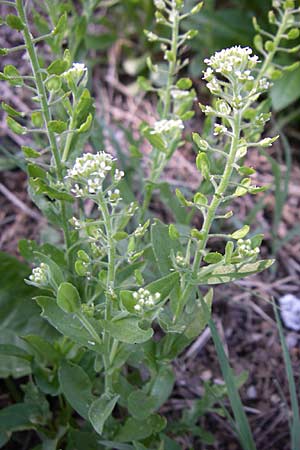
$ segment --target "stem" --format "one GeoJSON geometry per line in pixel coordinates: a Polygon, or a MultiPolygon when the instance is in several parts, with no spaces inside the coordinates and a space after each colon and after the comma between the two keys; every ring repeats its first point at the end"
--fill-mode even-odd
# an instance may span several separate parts
{"type": "MultiPolygon", "coordinates": [[[[229,185],[233,170],[234,170],[234,164],[238,148],[241,129],[241,111],[235,111],[233,119],[233,138],[232,138],[230,150],[222,178],[222,179],[215,192],[207,211],[201,230],[203,237],[198,243],[192,268],[192,279],[194,279],[197,275],[198,270],[203,258],[204,251],[206,247],[211,227],[216,215],[217,210],[229,185]]],[[[174,317],[174,321],[177,321],[180,314],[193,288],[192,284],[188,282],[185,287],[182,295],[178,304],[176,312],[174,317]]]]}
{"type": "Polygon", "coordinates": [[[75,111],[77,103],[74,97],[73,96],[74,101],[73,112],[71,120],[69,126],[69,128],[64,148],[62,156],[62,162],[63,162],[67,161],[71,145],[74,132],[71,132],[74,130],[76,123],[76,119],[74,111],[75,111]]]}
{"type": "Polygon", "coordinates": [[[102,344],[101,340],[98,334],[94,328],[90,323],[83,313],[79,312],[76,315],[86,330],[88,331],[91,336],[98,344],[102,344]]]}
{"type": "MultiPolygon", "coordinates": [[[[111,295],[114,289],[115,273],[115,263],[116,253],[115,242],[113,238],[113,228],[110,214],[102,192],[100,192],[98,197],[99,203],[99,207],[103,216],[103,218],[106,234],[108,246],[108,263],[107,276],[106,291],[105,320],[111,320],[111,304],[112,300],[111,295]]],[[[111,339],[108,333],[104,329],[103,336],[104,350],[103,359],[105,370],[105,391],[107,392],[112,391],[112,380],[111,375],[107,373],[113,360],[118,342],[117,340],[114,340],[111,348],[111,339]]]]}
{"type": "MultiPolygon", "coordinates": [[[[57,177],[59,181],[63,181],[63,168],[61,161],[59,150],[57,144],[55,135],[49,128],[49,123],[51,120],[51,114],[47,100],[47,96],[42,76],[42,70],[39,63],[32,35],[29,30],[29,26],[23,4],[22,0],[16,0],[16,8],[20,18],[25,26],[23,31],[22,29],[24,40],[31,63],[31,65],[34,76],[39,99],[41,105],[42,113],[50,145],[56,168],[57,177]]],[[[65,202],[60,200],[61,209],[62,225],[66,245],[67,249],[71,244],[69,229],[67,218],[65,202]]]]}
{"type": "MultiPolygon", "coordinates": [[[[175,1],[173,0],[172,3],[172,12],[174,19],[172,28],[171,51],[171,61],[169,61],[168,73],[165,96],[164,97],[164,107],[161,119],[167,119],[172,109],[171,98],[171,93],[174,82],[177,61],[178,43],[179,30],[180,18],[178,10],[177,12],[175,1]]],[[[154,183],[158,180],[165,166],[166,160],[166,156],[164,153],[159,159],[160,153],[157,149],[154,149],[155,155],[149,176],[149,180],[154,183]]],[[[142,219],[149,206],[154,188],[153,183],[146,186],[146,191],[141,211],[142,219]]]]}

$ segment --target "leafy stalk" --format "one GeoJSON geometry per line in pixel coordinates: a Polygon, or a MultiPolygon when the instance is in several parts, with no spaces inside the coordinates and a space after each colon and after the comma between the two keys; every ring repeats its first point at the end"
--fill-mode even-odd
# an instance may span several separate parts
{"type": "MultiPolygon", "coordinates": [[[[191,117],[189,109],[194,94],[191,92],[189,100],[185,109],[182,101],[186,102],[189,96],[188,91],[185,91],[186,96],[181,102],[171,98],[172,94],[176,89],[176,78],[179,71],[187,62],[182,63],[179,57],[179,50],[187,40],[191,39],[198,33],[193,29],[184,35],[180,35],[180,22],[191,14],[195,14],[200,11],[203,3],[199,3],[190,13],[182,14],[183,1],[172,0],[169,2],[159,1],[155,2],[158,9],[156,15],[157,22],[166,26],[171,29],[171,36],[169,40],[158,36],[152,33],[146,32],[150,41],[160,42],[164,51],[164,57],[168,64],[166,85],[157,90],[162,104],[160,116],[160,122],[167,124],[168,121],[177,121],[176,128],[170,136],[172,142],[168,142],[165,150],[156,147],[155,142],[149,139],[150,144],[153,146],[152,153],[152,159],[148,181],[145,188],[145,194],[141,212],[142,218],[149,206],[155,185],[159,180],[164,169],[179,143],[181,135],[178,119],[183,120],[191,117]],[[180,103],[182,103],[180,112],[178,112],[180,103]]],[[[150,133],[159,135],[160,139],[165,140],[164,132],[153,130],[150,133]]],[[[150,62],[150,69],[155,73],[160,73],[160,69],[150,62]]],[[[186,79],[183,83],[184,89],[191,88],[190,80],[186,79]]],[[[141,84],[146,84],[146,89],[151,90],[144,79],[141,84]]],[[[149,138],[148,132],[144,137],[149,138]]],[[[168,133],[168,127],[164,130],[168,133]]]]}
{"type": "MultiPolygon", "coordinates": [[[[19,16],[24,26],[22,31],[26,47],[30,60],[36,87],[45,125],[50,146],[55,163],[57,176],[58,181],[63,182],[63,166],[55,135],[49,128],[49,124],[52,119],[50,108],[49,108],[47,95],[42,75],[42,69],[40,66],[36,50],[30,30],[25,9],[22,0],[16,0],[16,8],[19,16]]],[[[65,242],[67,249],[71,246],[71,241],[66,209],[65,201],[61,200],[60,203],[61,210],[62,226],[64,234],[65,242]]]]}

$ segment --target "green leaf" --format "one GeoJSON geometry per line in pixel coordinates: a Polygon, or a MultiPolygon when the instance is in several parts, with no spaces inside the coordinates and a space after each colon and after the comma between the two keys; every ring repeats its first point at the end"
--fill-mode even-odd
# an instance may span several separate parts
{"type": "Polygon", "coordinates": [[[180,234],[175,225],[176,224],[170,224],[169,227],[169,235],[172,240],[176,240],[180,238],[180,234]]]}
{"type": "MultiPolygon", "coordinates": [[[[0,290],[0,343],[3,345],[12,345],[25,350],[25,343],[17,336],[33,333],[42,336],[47,335],[51,340],[56,334],[50,326],[41,318],[39,309],[32,298],[38,291],[37,289],[26,285],[24,281],[31,271],[29,267],[7,254],[0,252],[0,275],[1,279],[0,290]]],[[[15,355],[13,356],[0,355],[0,376],[6,377],[9,376],[18,377],[31,373],[31,368],[26,360],[15,355]]]]}
{"type": "Polygon", "coordinates": [[[55,36],[61,33],[65,33],[65,32],[67,28],[67,13],[65,12],[59,19],[55,27],[52,32],[53,36],[55,36]]]}
{"type": "Polygon", "coordinates": [[[19,135],[23,135],[27,133],[27,128],[19,124],[19,123],[9,116],[6,119],[7,124],[10,129],[15,133],[19,135]]]}
{"type": "Polygon", "coordinates": [[[27,146],[22,146],[21,148],[23,152],[25,157],[28,158],[36,158],[40,157],[40,153],[34,149],[31,148],[27,146]]]}
{"type": "MultiPolygon", "coordinates": [[[[190,323],[187,326],[183,334],[189,339],[193,339],[198,336],[199,336],[207,324],[207,319],[202,306],[198,298],[195,309],[192,311],[190,323]]],[[[203,298],[206,304],[210,313],[212,307],[213,295],[213,290],[211,287],[203,298]]]]}
{"type": "Polygon", "coordinates": [[[49,130],[55,133],[60,134],[67,130],[67,123],[60,120],[51,120],[50,122],[49,120],[48,126],[49,130]]]}
{"type": "Polygon", "coordinates": [[[34,189],[37,194],[42,194],[46,195],[50,198],[52,199],[68,201],[68,202],[72,203],[74,202],[74,198],[69,194],[67,192],[63,192],[50,186],[45,182],[39,178],[35,178],[37,179],[30,179],[30,186],[34,189]]]}
{"type": "Polygon", "coordinates": [[[77,129],[77,133],[79,134],[87,132],[91,127],[93,120],[93,116],[90,112],[87,117],[85,122],[81,124],[79,128],[77,129]]]}
{"type": "Polygon", "coordinates": [[[209,264],[214,264],[219,262],[222,261],[223,257],[223,255],[221,253],[217,252],[211,252],[204,256],[204,261],[209,264]]]}
{"type": "Polygon", "coordinates": [[[95,399],[92,393],[92,384],[88,376],[84,370],[80,366],[66,362],[63,362],[59,369],[59,372],[58,372],[61,389],[66,398],[70,404],[81,416],[87,420],[89,420],[89,409],[95,399]]]}
{"type": "Polygon", "coordinates": [[[16,110],[12,107],[6,103],[5,102],[1,102],[1,106],[4,111],[8,114],[13,117],[23,117],[24,115],[25,114],[16,110]]]}
{"type": "Polygon", "coordinates": [[[171,366],[165,365],[160,367],[158,373],[157,373],[151,388],[151,398],[153,398],[155,406],[155,410],[158,410],[168,399],[172,392],[175,381],[175,377],[174,372],[171,366]]]}
{"type": "Polygon", "coordinates": [[[209,160],[206,153],[204,152],[199,152],[196,158],[196,165],[198,169],[206,180],[209,180],[210,176],[210,165],[209,160]]]}
{"type": "Polygon", "coordinates": [[[275,81],[271,90],[271,96],[273,107],[276,111],[280,111],[287,107],[300,97],[299,85],[300,83],[300,67],[298,69],[292,72],[285,72],[280,79],[275,81]]]}
{"type": "Polygon", "coordinates": [[[100,398],[94,400],[89,409],[88,415],[89,419],[97,433],[101,435],[106,421],[110,416],[118,401],[120,395],[115,395],[111,397],[104,393],[100,398]]]}
{"type": "Polygon", "coordinates": [[[182,78],[178,80],[176,84],[177,87],[182,90],[190,89],[192,87],[192,83],[191,79],[187,78],[182,78]]]}
{"type": "Polygon", "coordinates": [[[207,267],[210,267],[212,271],[207,272],[207,268],[199,269],[197,280],[197,284],[209,284],[209,285],[225,283],[234,281],[260,272],[270,267],[274,262],[274,260],[262,260],[252,263],[245,263],[222,265],[223,266],[217,265],[214,269],[213,265],[207,267]]]}
{"type": "Polygon", "coordinates": [[[21,348],[15,345],[11,344],[0,344],[0,355],[11,356],[15,356],[15,357],[24,359],[28,361],[31,361],[32,358],[31,355],[21,348]]]}
{"type": "Polygon", "coordinates": [[[160,271],[162,275],[170,274],[170,271],[173,267],[171,259],[171,255],[172,251],[175,255],[179,251],[181,251],[181,246],[178,240],[172,240],[169,235],[168,226],[161,223],[160,221],[156,220],[154,224],[151,227],[151,241],[155,257],[160,271]]]}
{"type": "Polygon", "coordinates": [[[179,280],[179,274],[176,272],[174,272],[149,284],[144,287],[152,294],[155,294],[157,291],[161,294],[160,298],[160,302],[166,299],[177,284],[179,280]]]}
{"type": "Polygon", "coordinates": [[[57,296],[57,303],[60,308],[66,313],[74,313],[80,310],[81,305],[81,301],[79,293],[76,287],[71,284],[72,283],[64,282],[59,285],[57,296]]]}
{"type": "Polygon", "coordinates": [[[68,69],[68,63],[66,60],[62,59],[57,59],[50,64],[46,70],[51,75],[60,75],[68,69]]]}
{"type": "Polygon", "coordinates": [[[207,205],[208,201],[207,197],[203,194],[199,192],[197,192],[194,196],[193,200],[196,205],[207,205]]]}
{"type": "MultiPolygon", "coordinates": [[[[75,316],[64,312],[58,307],[54,298],[44,296],[40,296],[35,298],[42,310],[42,317],[46,318],[52,326],[53,326],[63,335],[68,337],[75,342],[83,346],[85,346],[94,351],[101,352],[102,348],[99,344],[95,343],[89,332],[84,328],[80,320],[75,316]]],[[[97,322],[90,318],[89,320],[93,326],[97,329],[97,322]]]]}
{"type": "Polygon", "coordinates": [[[11,65],[6,65],[3,70],[4,74],[5,77],[12,86],[22,86],[23,84],[23,80],[20,74],[20,73],[15,66],[11,65]]]}
{"type": "Polygon", "coordinates": [[[152,415],[143,421],[139,421],[135,419],[131,418],[127,419],[123,427],[119,431],[114,438],[117,442],[126,442],[137,441],[145,439],[153,434],[159,433],[166,425],[166,419],[158,415],[152,415]]]}
{"type": "Polygon", "coordinates": [[[21,339],[18,336],[16,332],[10,329],[6,328],[0,328],[0,378],[6,378],[10,376],[16,378],[28,375],[32,372],[31,371],[30,360],[31,358],[25,350],[25,346],[21,339]]]}
{"type": "Polygon", "coordinates": [[[47,172],[39,166],[36,164],[29,163],[27,166],[29,176],[33,178],[39,178],[45,180],[47,179],[47,172]]]}
{"type": "Polygon", "coordinates": [[[174,196],[174,191],[170,188],[169,184],[164,182],[157,185],[160,191],[160,197],[163,202],[165,206],[174,217],[177,223],[189,225],[191,217],[191,213],[187,214],[186,210],[182,206],[182,205],[176,196],[174,196]]]}
{"type": "Polygon", "coordinates": [[[84,33],[84,37],[86,46],[86,48],[97,50],[108,50],[117,39],[117,35],[112,31],[113,32],[105,33],[101,32],[103,33],[97,35],[93,34],[88,34],[84,33]]]}
{"type": "Polygon", "coordinates": [[[22,403],[18,403],[5,408],[1,409],[0,414],[0,433],[20,431],[26,430],[33,429],[37,426],[31,420],[33,413],[31,404],[22,403]]]}
{"type": "Polygon", "coordinates": [[[37,357],[45,364],[49,363],[55,366],[61,357],[60,352],[55,349],[54,345],[43,338],[37,335],[27,335],[22,337],[22,338],[28,345],[32,350],[37,357]]]}
{"type": "Polygon", "coordinates": [[[151,129],[147,126],[141,127],[141,132],[142,134],[154,148],[164,153],[168,152],[167,151],[167,147],[166,147],[164,142],[160,135],[157,133],[153,133],[151,129]]]}
{"type": "Polygon", "coordinates": [[[132,317],[127,317],[114,321],[100,321],[103,327],[113,338],[117,339],[122,342],[130,344],[134,344],[141,343],[148,341],[152,337],[153,333],[152,328],[144,329],[140,328],[139,324],[140,320],[136,318],[132,317]]]}
{"type": "Polygon", "coordinates": [[[153,396],[149,396],[141,390],[136,390],[131,393],[128,398],[128,410],[134,419],[136,419],[139,421],[143,421],[149,417],[156,409],[156,400],[153,396]]]}
{"type": "Polygon", "coordinates": [[[21,19],[17,16],[12,14],[8,14],[6,17],[6,22],[9,27],[18,31],[20,31],[24,29],[24,24],[21,19]]]}
{"type": "Polygon", "coordinates": [[[241,229],[237,230],[229,236],[232,238],[237,240],[240,239],[244,238],[249,232],[250,231],[250,227],[248,225],[244,225],[241,229]]]}
{"type": "Polygon", "coordinates": [[[82,93],[79,99],[75,109],[74,114],[76,118],[76,128],[77,128],[84,122],[85,122],[93,104],[93,100],[90,93],[88,89],[85,88],[82,93]]]}

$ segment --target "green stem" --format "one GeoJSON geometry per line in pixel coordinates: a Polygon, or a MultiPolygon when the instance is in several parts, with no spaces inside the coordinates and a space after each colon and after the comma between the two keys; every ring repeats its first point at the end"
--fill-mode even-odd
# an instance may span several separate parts
{"type": "Polygon", "coordinates": [[[84,327],[89,333],[91,337],[96,343],[101,344],[102,344],[101,340],[98,334],[94,328],[90,323],[83,313],[79,312],[76,315],[84,327]]]}
{"type": "MultiPolygon", "coordinates": [[[[229,185],[233,170],[234,170],[234,164],[238,148],[241,129],[241,111],[235,111],[233,119],[233,138],[232,138],[230,150],[222,178],[222,179],[212,198],[211,202],[207,210],[201,230],[203,238],[198,242],[195,254],[195,256],[192,268],[192,279],[195,279],[201,263],[208,240],[211,227],[216,215],[217,210],[229,185]]],[[[178,304],[176,312],[174,317],[174,321],[177,321],[190,294],[193,288],[192,284],[188,282],[185,287],[182,295],[178,304]]]]}
{"type": "MultiPolygon", "coordinates": [[[[42,71],[38,59],[37,54],[33,40],[33,38],[29,30],[29,26],[22,0],[16,0],[16,8],[20,18],[25,25],[22,31],[24,40],[31,63],[33,73],[35,80],[36,87],[41,105],[42,113],[49,141],[56,168],[57,177],[59,181],[63,181],[63,168],[59,151],[54,133],[49,128],[49,123],[51,120],[51,114],[47,100],[47,96],[42,76],[42,71]]],[[[65,241],[67,248],[71,245],[71,242],[67,218],[65,202],[61,201],[60,203],[61,207],[62,225],[65,241]]]]}
{"type": "Polygon", "coordinates": [[[69,128],[69,132],[67,136],[64,148],[62,155],[62,161],[63,163],[67,161],[69,154],[70,149],[74,133],[75,132],[71,132],[75,129],[76,123],[76,116],[75,112],[77,104],[76,95],[74,95],[73,98],[73,113],[70,121],[69,128]]]}
{"type": "MultiPolygon", "coordinates": [[[[171,50],[171,58],[169,62],[167,82],[165,90],[163,111],[161,119],[167,119],[172,109],[171,94],[172,89],[176,72],[178,46],[178,42],[180,18],[178,10],[177,10],[175,1],[172,1],[172,12],[174,19],[172,29],[171,50]]],[[[163,155],[163,160],[159,160],[159,156],[160,152],[156,149],[154,149],[155,155],[149,176],[150,183],[155,183],[159,179],[167,160],[166,155],[163,155]]],[[[149,206],[154,188],[154,184],[149,184],[146,188],[146,192],[141,211],[141,217],[143,218],[149,206]]]]}
{"type": "MultiPolygon", "coordinates": [[[[111,308],[112,296],[114,288],[115,274],[115,265],[116,253],[115,242],[113,238],[113,229],[110,214],[102,192],[98,194],[99,205],[103,218],[106,234],[108,246],[108,267],[107,272],[106,295],[105,316],[105,320],[111,320],[111,308]]],[[[105,370],[105,392],[112,391],[112,377],[108,372],[118,341],[114,339],[111,347],[111,339],[108,333],[104,329],[103,336],[104,350],[103,359],[105,370]]]]}

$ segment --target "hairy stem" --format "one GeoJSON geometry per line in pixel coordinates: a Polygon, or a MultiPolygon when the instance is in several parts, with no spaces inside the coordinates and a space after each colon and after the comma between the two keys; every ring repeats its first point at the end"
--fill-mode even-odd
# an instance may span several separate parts
{"type": "MultiPolygon", "coordinates": [[[[19,16],[25,26],[23,31],[22,31],[25,43],[30,60],[40,103],[43,117],[52,154],[55,162],[57,177],[59,181],[63,181],[63,168],[59,151],[54,133],[49,128],[49,123],[51,120],[51,114],[47,99],[47,96],[42,76],[42,71],[38,59],[36,50],[30,30],[22,0],[16,0],[16,8],[19,16]]],[[[66,211],[66,206],[64,201],[60,201],[62,222],[62,226],[63,230],[66,247],[69,248],[71,243],[66,211]]]]}
{"type": "MultiPolygon", "coordinates": [[[[235,111],[233,118],[233,138],[232,138],[230,150],[226,164],[222,178],[216,190],[208,207],[201,230],[203,238],[198,242],[192,269],[192,279],[195,279],[204,255],[211,227],[215,218],[217,210],[229,185],[234,168],[233,167],[237,153],[241,129],[241,111],[235,111]]],[[[189,282],[187,282],[184,288],[174,317],[174,321],[177,321],[194,286],[189,282]]]]}
{"type": "MultiPolygon", "coordinates": [[[[113,238],[113,230],[111,216],[107,207],[103,194],[99,193],[98,199],[99,201],[99,205],[103,218],[106,234],[108,245],[108,266],[106,288],[105,320],[110,320],[111,318],[112,296],[114,288],[115,278],[115,265],[116,253],[115,242],[113,238]]],[[[111,376],[108,372],[109,368],[113,361],[114,353],[116,350],[118,343],[116,340],[112,341],[108,333],[104,329],[103,336],[104,349],[103,360],[105,368],[105,391],[112,391],[112,381],[111,376]]]]}
{"type": "MultiPolygon", "coordinates": [[[[167,119],[172,110],[171,93],[174,82],[177,62],[178,43],[180,18],[179,13],[176,7],[175,1],[173,0],[172,3],[172,11],[174,19],[172,29],[171,57],[169,63],[168,70],[168,74],[163,103],[164,103],[163,111],[161,119],[167,119]]],[[[153,162],[150,170],[149,179],[151,183],[146,186],[146,190],[141,212],[141,216],[143,217],[146,211],[149,206],[154,188],[154,184],[160,177],[166,162],[166,154],[160,152],[156,149],[154,149],[155,154],[153,162]]]]}

